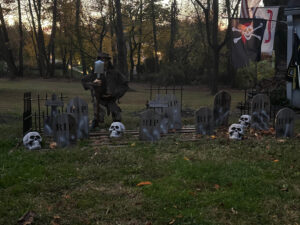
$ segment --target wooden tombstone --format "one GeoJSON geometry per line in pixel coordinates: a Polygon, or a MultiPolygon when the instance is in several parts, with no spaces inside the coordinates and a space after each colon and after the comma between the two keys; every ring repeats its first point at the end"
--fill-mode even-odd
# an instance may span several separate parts
{"type": "Polygon", "coordinates": [[[251,105],[251,127],[258,130],[268,130],[269,128],[269,124],[270,116],[269,118],[270,110],[270,99],[267,95],[263,94],[258,94],[253,97],[251,105]]]}
{"type": "Polygon", "coordinates": [[[214,102],[213,116],[215,125],[217,127],[223,126],[227,126],[230,114],[231,99],[231,95],[227,92],[225,91],[221,91],[215,95],[214,102]]]}
{"type": "Polygon", "coordinates": [[[64,105],[63,101],[57,98],[56,94],[52,94],[52,95],[51,99],[50,99],[45,102],[45,106],[49,107],[51,108],[50,112],[50,116],[47,116],[44,121],[44,135],[49,136],[53,136],[54,132],[54,128],[55,118],[58,114],[58,107],[63,107],[64,105]]]}
{"type": "Polygon", "coordinates": [[[82,99],[78,97],[73,98],[75,99],[71,99],[67,106],[67,113],[69,113],[73,115],[76,120],[77,128],[77,138],[79,139],[88,138],[89,136],[89,127],[88,108],[88,104],[82,99]]]}
{"type": "Polygon", "coordinates": [[[290,138],[294,136],[294,129],[295,119],[295,115],[294,111],[288,108],[283,108],[277,113],[275,123],[276,134],[276,138],[290,138]]]}
{"type": "Polygon", "coordinates": [[[160,139],[160,132],[161,134],[160,125],[161,115],[150,109],[147,110],[141,113],[140,127],[139,136],[140,140],[149,141],[156,141],[160,139]]]}
{"type": "Polygon", "coordinates": [[[63,114],[57,115],[56,118],[54,125],[54,140],[58,145],[60,147],[66,147],[76,143],[77,139],[77,127],[76,120],[73,115],[65,113],[63,114]]]}
{"type": "Polygon", "coordinates": [[[201,108],[197,111],[195,115],[196,119],[196,130],[197,134],[206,135],[212,135],[214,132],[214,125],[213,114],[212,110],[206,107],[205,108],[201,108]]]}

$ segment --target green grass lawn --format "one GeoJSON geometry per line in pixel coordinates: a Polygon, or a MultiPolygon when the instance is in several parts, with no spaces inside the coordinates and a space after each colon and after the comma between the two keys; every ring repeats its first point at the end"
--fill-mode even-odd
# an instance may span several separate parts
{"type": "MultiPolygon", "coordinates": [[[[62,92],[70,97],[80,96],[90,102],[89,93],[82,90],[79,82],[28,80],[16,82],[4,80],[0,80],[0,130],[1,134],[0,145],[0,224],[16,224],[20,217],[30,211],[34,212],[34,224],[75,224],[128,225],[173,224],[180,225],[257,224],[300,225],[300,142],[297,138],[285,141],[277,140],[273,136],[252,137],[240,142],[229,141],[224,135],[216,134],[217,138],[200,137],[195,141],[184,141],[184,136],[178,134],[166,137],[154,144],[141,142],[131,139],[125,146],[92,146],[89,141],[81,141],[74,148],[34,151],[28,151],[21,147],[16,146],[16,142],[21,140],[22,94],[27,90],[37,93],[62,92]],[[152,185],[138,187],[137,184],[144,181],[150,181],[152,185]]],[[[132,85],[133,92],[129,92],[121,100],[125,126],[129,129],[136,129],[138,124],[137,112],[142,110],[149,95],[145,90],[146,86],[132,85]]],[[[213,98],[208,90],[192,87],[185,90],[183,108],[197,109],[201,106],[211,106],[213,98]]],[[[244,95],[238,91],[231,91],[234,106],[244,95]]],[[[184,118],[184,123],[191,123],[193,118],[184,118]]],[[[234,121],[238,118],[233,114],[231,120],[234,121]]]]}

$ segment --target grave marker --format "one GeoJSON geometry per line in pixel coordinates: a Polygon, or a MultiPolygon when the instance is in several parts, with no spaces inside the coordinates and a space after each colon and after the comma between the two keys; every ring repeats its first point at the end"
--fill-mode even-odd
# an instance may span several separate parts
{"type": "Polygon", "coordinates": [[[224,91],[221,91],[215,95],[214,102],[214,107],[213,112],[214,122],[216,127],[225,126],[227,126],[230,113],[231,100],[231,96],[228,92],[224,91]]]}
{"type": "Polygon", "coordinates": [[[89,128],[88,109],[88,104],[82,99],[78,97],[73,98],[75,99],[71,99],[67,106],[67,113],[69,113],[73,115],[76,120],[77,128],[77,137],[78,139],[87,138],[89,137],[89,128]]]}
{"type": "Polygon", "coordinates": [[[49,136],[53,136],[54,130],[53,131],[54,127],[55,118],[58,114],[58,110],[57,107],[63,107],[64,105],[63,101],[62,101],[58,99],[57,98],[56,94],[52,94],[52,96],[51,100],[47,100],[45,103],[45,106],[50,107],[51,107],[51,109],[50,116],[48,116],[45,118],[44,125],[44,135],[49,136]]]}
{"type": "Polygon", "coordinates": [[[197,134],[206,135],[212,135],[214,132],[214,125],[213,114],[212,110],[206,107],[205,108],[201,108],[197,111],[195,115],[196,119],[196,130],[197,134]]]}
{"type": "Polygon", "coordinates": [[[156,141],[160,139],[160,135],[161,131],[160,127],[161,119],[161,115],[160,115],[153,110],[149,109],[141,113],[140,127],[139,136],[140,140],[151,141],[151,142],[156,141]]]}
{"type": "Polygon", "coordinates": [[[63,114],[57,115],[54,124],[54,140],[58,145],[60,147],[66,147],[76,143],[77,139],[77,127],[76,120],[73,115],[65,113],[63,114]]]}
{"type": "Polygon", "coordinates": [[[295,115],[294,111],[288,108],[283,108],[277,113],[275,123],[276,134],[276,138],[290,138],[294,136],[294,129],[295,119],[295,115]]]}
{"type": "Polygon", "coordinates": [[[269,118],[270,108],[270,99],[267,95],[263,94],[258,94],[253,97],[251,105],[251,127],[258,130],[268,130],[269,128],[269,124],[270,116],[269,118]]]}

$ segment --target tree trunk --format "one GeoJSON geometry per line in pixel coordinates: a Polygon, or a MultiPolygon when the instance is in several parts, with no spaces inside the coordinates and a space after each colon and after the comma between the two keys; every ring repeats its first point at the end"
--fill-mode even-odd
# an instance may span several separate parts
{"type": "Polygon", "coordinates": [[[83,47],[82,38],[80,28],[80,16],[81,0],[76,0],[76,16],[75,27],[77,39],[78,44],[79,48],[79,52],[81,57],[81,63],[82,67],[83,75],[86,75],[87,73],[86,66],[85,55],[84,57],[83,47]]]}
{"type": "Polygon", "coordinates": [[[35,12],[36,14],[38,26],[38,31],[37,36],[38,34],[37,40],[39,48],[39,56],[42,64],[43,70],[43,75],[47,77],[49,73],[49,61],[47,55],[45,44],[44,36],[42,26],[41,17],[42,19],[41,10],[41,0],[33,0],[35,12]]]}
{"type": "Polygon", "coordinates": [[[143,19],[143,0],[140,0],[139,18],[139,38],[137,54],[137,67],[136,65],[137,70],[138,78],[137,76],[138,81],[140,80],[141,72],[142,72],[141,69],[141,55],[142,39],[142,35],[143,29],[142,31],[143,19]]]}
{"type": "Polygon", "coordinates": [[[153,37],[154,51],[155,67],[155,72],[159,72],[159,67],[158,52],[157,35],[156,19],[155,12],[155,5],[154,0],[151,0],[150,5],[151,3],[151,13],[152,21],[153,37]]]}
{"type": "Polygon", "coordinates": [[[14,77],[18,76],[18,68],[16,67],[14,59],[12,50],[10,47],[9,39],[8,34],[5,23],[1,4],[0,5],[0,23],[1,21],[0,28],[0,49],[3,49],[4,55],[3,53],[3,57],[7,64],[10,72],[11,74],[11,78],[16,78],[14,77]]]}
{"type": "Polygon", "coordinates": [[[19,76],[22,77],[23,77],[23,51],[24,43],[23,30],[22,25],[23,27],[22,20],[22,16],[20,0],[17,0],[18,5],[18,9],[19,25],[19,39],[20,37],[19,44],[19,76]]]}
{"type": "Polygon", "coordinates": [[[115,0],[116,14],[116,34],[117,40],[118,58],[118,67],[121,72],[127,76],[128,74],[127,55],[126,45],[125,42],[123,30],[122,16],[121,9],[121,5],[120,0],[115,0]]]}
{"type": "Polygon", "coordinates": [[[211,77],[211,90],[212,94],[215,94],[218,90],[218,84],[219,66],[219,45],[218,41],[219,27],[218,20],[219,22],[219,1],[217,0],[213,0],[213,31],[212,40],[214,55],[214,63],[213,68],[214,66],[213,74],[211,77]]]}
{"type": "Polygon", "coordinates": [[[55,73],[55,58],[56,60],[55,53],[55,46],[56,30],[57,12],[57,0],[53,0],[53,4],[52,19],[52,29],[49,43],[48,48],[48,59],[50,60],[51,57],[51,65],[49,69],[49,73],[51,77],[53,77],[55,73]]]}
{"type": "Polygon", "coordinates": [[[117,56],[115,44],[115,17],[114,19],[115,13],[115,9],[114,5],[113,0],[109,0],[109,11],[110,27],[111,43],[111,49],[112,53],[113,65],[116,65],[117,63],[117,56]]]}
{"type": "MultiPolygon", "coordinates": [[[[40,0],[37,3],[36,0],[33,0],[33,3],[35,11],[38,24],[38,32],[36,28],[35,18],[33,14],[33,12],[31,4],[31,0],[28,0],[29,6],[29,10],[31,18],[33,34],[36,41],[37,49],[36,47],[37,57],[37,62],[41,76],[47,76],[47,65],[46,60],[47,62],[47,56],[45,47],[44,40],[43,32],[41,24],[41,4],[40,0]]],[[[33,39],[33,44],[35,43],[33,39]]]]}
{"type": "Polygon", "coordinates": [[[169,55],[169,62],[172,63],[173,63],[175,58],[175,54],[174,50],[175,48],[174,46],[176,37],[177,19],[177,2],[178,1],[174,0],[171,7],[171,13],[170,30],[170,38],[169,55]]]}
{"type": "Polygon", "coordinates": [[[103,43],[105,36],[107,32],[106,18],[104,17],[102,17],[102,28],[99,39],[99,52],[102,52],[103,50],[103,43]]]}

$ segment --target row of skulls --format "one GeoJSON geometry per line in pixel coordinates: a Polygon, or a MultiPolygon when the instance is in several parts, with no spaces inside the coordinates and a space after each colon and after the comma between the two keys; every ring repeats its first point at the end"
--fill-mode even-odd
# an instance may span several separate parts
{"type": "MultiPolygon", "coordinates": [[[[41,149],[42,138],[40,134],[38,132],[34,131],[26,134],[23,138],[23,143],[26,148],[30,150],[36,150],[41,149]]],[[[125,131],[125,125],[119,122],[113,122],[110,127],[109,129],[110,137],[113,138],[118,138],[122,137],[125,131]]]]}
{"type": "Polygon", "coordinates": [[[239,123],[237,124],[233,124],[230,126],[228,131],[229,135],[229,139],[236,140],[242,140],[243,138],[245,129],[249,128],[251,123],[251,116],[249,115],[242,115],[239,120],[239,123]]]}

